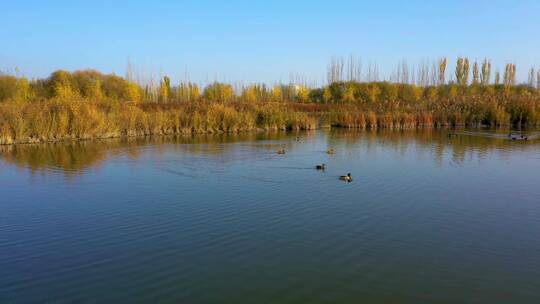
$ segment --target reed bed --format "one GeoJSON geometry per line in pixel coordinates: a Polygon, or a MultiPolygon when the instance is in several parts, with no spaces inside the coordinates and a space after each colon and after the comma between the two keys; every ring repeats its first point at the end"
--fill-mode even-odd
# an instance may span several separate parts
{"type": "Polygon", "coordinates": [[[304,130],[313,129],[318,126],[316,119],[306,113],[286,110],[282,105],[257,105],[201,103],[194,105],[148,107],[144,105],[131,104],[117,101],[97,101],[81,100],[69,101],[58,99],[52,99],[30,103],[8,102],[0,103],[0,144],[27,143],[45,142],[72,139],[84,139],[196,133],[238,132],[258,130],[304,130]]]}

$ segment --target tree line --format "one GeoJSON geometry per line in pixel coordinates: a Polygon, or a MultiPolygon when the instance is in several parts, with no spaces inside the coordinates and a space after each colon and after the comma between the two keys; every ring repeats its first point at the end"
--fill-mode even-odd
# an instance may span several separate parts
{"type": "Polygon", "coordinates": [[[83,98],[95,100],[110,99],[131,102],[155,102],[159,103],[208,101],[219,102],[245,101],[250,102],[359,102],[373,101],[390,102],[397,98],[408,101],[415,101],[423,97],[433,99],[436,95],[453,98],[460,94],[494,93],[502,91],[526,90],[533,94],[535,89],[540,90],[540,70],[530,69],[527,83],[518,85],[516,79],[516,65],[512,63],[506,64],[503,74],[498,71],[493,72],[490,60],[475,61],[471,64],[468,58],[457,58],[454,71],[447,81],[448,59],[442,58],[430,65],[424,61],[417,67],[409,66],[405,60],[398,63],[397,67],[388,80],[380,82],[377,64],[369,63],[366,74],[362,72],[362,61],[352,55],[347,61],[342,58],[333,58],[328,66],[328,85],[318,88],[309,87],[302,83],[277,84],[272,86],[264,84],[254,84],[234,88],[231,84],[216,82],[202,88],[194,82],[182,82],[173,86],[169,77],[165,76],[161,78],[158,85],[137,83],[129,77],[124,78],[113,74],[104,74],[94,70],[83,70],[72,72],[60,70],[54,72],[47,78],[29,80],[23,77],[0,74],[0,101],[13,100],[24,101],[54,98],[72,99],[83,98]]]}

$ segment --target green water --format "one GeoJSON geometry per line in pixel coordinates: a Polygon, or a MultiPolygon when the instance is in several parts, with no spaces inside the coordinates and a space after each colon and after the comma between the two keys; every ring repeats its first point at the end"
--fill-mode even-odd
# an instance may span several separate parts
{"type": "Polygon", "coordinates": [[[492,131],[457,131],[457,136],[447,137],[448,131],[339,131],[287,134],[255,134],[93,141],[63,144],[0,146],[0,303],[540,303],[540,140],[512,141],[505,134],[492,131]],[[338,178],[350,171],[354,179],[350,184],[338,178]],[[314,170],[319,163],[326,163],[326,171],[314,170]],[[287,154],[279,156],[276,151],[283,148],[287,154]],[[326,154],[328,148],[336,149],[333,155],[326,154]]]}

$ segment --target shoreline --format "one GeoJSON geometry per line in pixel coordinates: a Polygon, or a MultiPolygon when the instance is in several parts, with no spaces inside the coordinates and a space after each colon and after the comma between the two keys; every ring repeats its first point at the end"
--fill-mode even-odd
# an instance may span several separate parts
{"type": "Polygon", "coordinates": [[[37,145],[61,143],[72,143],[99,140],[118,139],[144,138],[176,136],[232,135],[237,134],[266,134],[279,133],[284,134],[294,132],[304,132],[322,130],[330,130],[334,129],[339,130],[373,131],[386,130],[400,131],[411,130],[441,130],[445,129],[450,130],[476,129],[505,130],[509,131],[514,130],[517,132],[525,130],[534,130],[534,128],[528,128],[516,129],[509,126],[503,126],[495,127],[487,125],[478,125],[474,126],[462,125],[457,126],[447,125],[431,125],[429,126],[421,125],[409,127],[405,126],[401,127],[368,126],[364,127],[350,127],[322,125],[314,128],[259,128],[239,130],[213,130],[203,131],[187,130],[179,132],[161,132],[142,134],[106,134],[102,136],[82,137],[66,137],[50,139],[28,138],[23,140],[6,142],[0,137],[0,146],[21,145],[37,145]]]}

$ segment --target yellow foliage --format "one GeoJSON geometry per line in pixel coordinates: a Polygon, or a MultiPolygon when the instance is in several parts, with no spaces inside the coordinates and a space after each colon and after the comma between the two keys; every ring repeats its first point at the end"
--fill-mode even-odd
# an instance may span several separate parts
{"type": "Polygon", "coordinates": [[[347,103],[354,103],[355,101],[354,91],[354,87],[351,85],[347,85],[347,86],[343,95],[343,101],[347,103]]]}
{"type": "Polygon", "coordinates": [[[283,101],[282,90],[280,85],[275,85],[272,89],[271,95],[272,100],[278,102],[283,101]]]}
{"type": "Polygon", "coordinates": [[[210,101],[219,102],[228,102],[234,100],[234,92],[232,86],[229,84],[224,84],[215,82],[217,83],[209,85],[205,90],[203,94],[206,100],[210,101]]]}
{"type": "Polygon", "coordinates": [[[61,83],[56,83],[54,87],[54,96],[60,99],[64,99],[66,100],[78,98],[79,96],[78,92],[76,91],[69,85],[61,83]]]}
{"type": "Polygon", "coordinates": [[[326,102],[330,102],[332,99],[332,95],[331,91],[329,87],[325,87],[323,93],[323,101],[326,102]]]}
{"type": "Polygon", "coordinates": [[[141,98],[141,90],[139,86],[135,83],[129,83],[126,88],[126,96],[128,100],[128,101],[139,102],[141,98]]]}
{"type": "Polygon", "coordinates": [[[253,86],[253,85],[246,88],[245,87],[242,94],[243,99],[248,102],[253,102],[257,101],[258,95],[256,86],[253,86]]]}
{"type": "Polygon", "coordinates": [[[309,90],[306,86],[302,85],[298,85],[297,87],[296,85],[296,97],[299,102],[307,102],[309,99],[309,90]]]}

